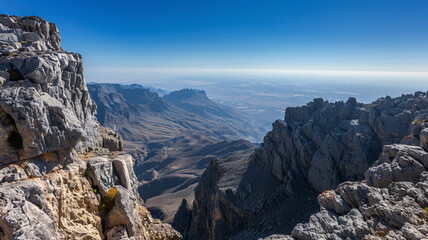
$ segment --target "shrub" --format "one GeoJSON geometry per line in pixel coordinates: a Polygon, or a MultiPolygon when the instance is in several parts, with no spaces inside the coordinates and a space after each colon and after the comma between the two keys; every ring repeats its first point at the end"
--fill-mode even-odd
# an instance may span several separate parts
{"type": "Polygon", "coordinates": [[[99,212],[100,211],[106,210],[111,211],[115,205],[115,198],[118,192],[119,191],[115,188],[110,188],[112,189],[109,189],[107,194],[102,197],[102,200],[98,208],[99,212]]]}
{"type": "Polygon", "coordinates": [[[88,178],[92,178],[94,174],[91,168],[90,167],[86,167],[88,168],[85,170],[84,176],[88,178]]]}
{"type": "Polygon", "coordinates": [[[427,123],[428,121],[428,119],[423,120],[419,119],[415,119],[413,122],[414,125],[418,125],[422,123],[427,123]]]}
{"type": "Polygon", "coordinates": [[[23,140],[19,132],[15,129],[14,129],[8,133],[7,141],[9,146],[10,147],[17,150],[18,149],[22,149],[23,147],[23,140]]]}

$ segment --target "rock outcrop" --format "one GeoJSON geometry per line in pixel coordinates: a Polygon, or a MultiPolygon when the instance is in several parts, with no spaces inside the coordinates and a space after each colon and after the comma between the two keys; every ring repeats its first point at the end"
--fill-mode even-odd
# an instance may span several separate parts
{"type": "MultiPolygon", "coordinates": [[[[318,98],[305,106],[287,108],[284,121],[278,120],[273,124],[273,130],[267,134],[259,148],[247,158],[221,159],[210,164],[196,189],[192,213],[192,221],[188,233],[189,239],[223,239],[233,236],[237,239],[250,239],[269,236],[273,234],[290,234],[297,223],[308,221],[311,215],[318,210],[317,195],[322,191],[335,188],[345,181],[362,181],[367,175],[366,171],[378,158],[383,146],[396,143],[418,146],[425,144],[426,130],[422,130],[425,119],[428,119],[428,102],[427,93],[418,92],[395,98],[387,97],[381,98],[370,104],[360,104],[352,97],[346,102],[329,103],[318,98]],[[202,232],[204,228],[209,229],[207,233],[202,232]]],[[[400,170],[404,171],[417,171],[413,179],[408,179],[406,173],[396,173],[391,175],[389,180],[374,178],[378,175],[373,174],[373,184],[389,184],[391,180],[405,179],[415,182],[423,169],[417,164],[400,170]]],[[[337,198],[338,203],[334,210],[340,213],[350,211],[350,207],[337,198]]],[[[388,169],[386,165],[375,171],[384,172],[398,167],[393,164],[388,169]]],[[[398,150],[388,150],[393,153],[398,150]]]]}
{"type": "Polygon", "coordinates": [[[152,218],[149,212],[143,207],[137,193],[137,185],[131,156],[119,151],[123,150],[121,137],[112,131],[101,127],[95,118],[96,106],[91,99],[83,75],[83,66],[80,55],[64,51],[60,46],[60,35],[56,26],[38,17],[21,17],[0,15],[0,115],[0,191],[0,239],[150,239],[178,239],[182,238],[172,227],[152,218]]]}
{"type": "MultiPolygon", "coordinates": [[[[365,179],[361,182],[343,182],[334,190],[326,191],[317,198],[321,207],[321,211],[311,216],[308,223],[298,224],[292,232],[292,237],[296,239],[393,239],[428,239],[428,156],[427,139],[420,137],[421,147],[398,144],[384,146],[381,156],[374,166],[369,168],[365,173],[365,179]]],[[[422,124],[425,128],[420,136],[424,136],[428,129],[428,124],[422,124]]]]}
{"type": "Polygon", "coordinates": [[[175,215],[174,220],[172,225],[177,231],[185,233],[189,230],[187,229],[190,225],[191,219],[191,214],[192,210],[190,205],[189,204],[186,199],[183,199],[181,204],[176,214],[175,215]]]}
{"type": "MultiPolygon", "coordinates": [[[[56,26],[37,17],[11,17],[3,15],[0,18],[0,35],[7,36],[0,39],[2,56],[0,60],[0,82],[1,88],[0,103],[1,135],[9,137],[0,139],[0,146],[4,153],[0,157],[0,164],[9,164],[17,159],[22,160],[43,156],[49,153],[58,153],[57,161],[64,160],[70,153],[72,149],[81,150],[91,146],[99,146],[102,140],[99,135],[98,125],[94,115],[97,107],[91,100],[83,76],[83,66],[80,55],[63,51],[60,47],[59,33],[56,26]]],[[[49,158],[56,157],[55,154],[49,154],[49,158]]]]}

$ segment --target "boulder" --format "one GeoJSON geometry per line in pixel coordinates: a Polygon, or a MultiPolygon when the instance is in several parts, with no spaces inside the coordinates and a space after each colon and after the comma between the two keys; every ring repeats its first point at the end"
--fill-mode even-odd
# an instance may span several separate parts
{"type": "Polygon", "coordinates": [[[296,239],[341,239],[352,238],[377,239],[381,237],[387,239],[423,239],[428,233],[428,221],[426,209],[428,209],[428,169],[421,162],[428,152],[418,146],[401,145],[388,145],[383,148],[382,158],[388,158],[389,161],[378,161],[376,166],[369,168],[365,174],[365,180],[361,182],[347,182],[340,184],[335,191],[327,191],[319,196],[319,202],[323,210],[311,216],[310,222],[297,225],[292,232],[292,237],[296,239]],[[348,207],[345,211],[341,207],[343,202],[348,207]]]}

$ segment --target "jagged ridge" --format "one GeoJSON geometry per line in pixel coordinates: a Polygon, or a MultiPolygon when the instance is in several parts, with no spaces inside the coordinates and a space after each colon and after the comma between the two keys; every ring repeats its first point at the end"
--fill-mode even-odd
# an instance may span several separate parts
{"type": "Polygon", "coordinates": [[[329,103],[318,98],[305,106],[287,109],[284,121],[278,120],[273,125],[273,130],[267,134],[261,146],[248,158],[237,158],[230,160],[218,160],[208,167],[196,191],[189,234],[189,239],[223,239],[235,235],[237,239],[262,237],[275,233],[290,233],[296,223],[306,221],[317,209],[316,197],[319,192],[336,187],[344,181],[363,181],[365,171],[376,161],[384,145],[399,142],[412,145],[420,145],[418,134],[421,128],[412,122],[416,119],[428,119],[428,103],[427,94],[422,91],[396,98],[381,98],[371,104],[359,104],[352,97],[346,102],[329,103]],[[224,183],[231,178],[236,179],[228,184],[224,183]],[[204,228],[209,229],[208,233],[203,232],[204,228]],[[238,172],[233,169],[243,169],[238,172]]]}

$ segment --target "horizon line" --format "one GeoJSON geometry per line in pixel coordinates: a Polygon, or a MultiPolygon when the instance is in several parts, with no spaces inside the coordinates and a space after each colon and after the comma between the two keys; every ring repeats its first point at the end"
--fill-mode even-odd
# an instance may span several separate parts
{"type": "Polygon", "coordinates": [[[327,76],[339,76],[370,77],[400,77],[423,78],[428,78],[428,71],[396,71],[374,70],[325,70],[303,69],[292,69],[270,68],[189,68],[167,67],[88,67],[87,70],[101,70],[111,72],[124,70],[145,73],[160,73],[195,74],[209,73],[214,74],[228,73],[239,74],[260,74],[283,75],[304,75],[327,76]]]}

